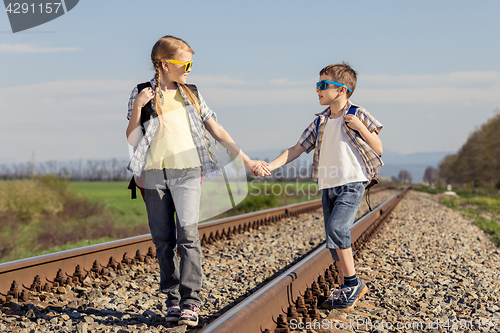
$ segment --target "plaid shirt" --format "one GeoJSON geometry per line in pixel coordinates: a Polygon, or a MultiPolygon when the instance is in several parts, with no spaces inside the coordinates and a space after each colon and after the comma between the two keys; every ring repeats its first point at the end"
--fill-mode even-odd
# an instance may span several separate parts
{"type": "MultiPolygon", "coordinates": [[[[203,98],[199,92],[198,93],[200,108],[200,115],[197,111],[195,106],[191,104],[189,100],[186,96],[180,84],[179,89],[187,109],[190,121],[192,137],[202,165],[202,171],[206,177],[217,176],[221,176],[222,174],[215,156],[213,153],[209,139],[205,127],[202,125],[207,122],[212,116],[216,122],[216,114],[206,104],[203,98]]],[[[146,127],[146,131],[135,150],[127,169],[139,177],[147,161],[147,151],[160,122],[156,116],[143,125],[146,127]]],[[[134,103],[139,89],[135,87],[132,92],[128,104],[128,110],[127,119],[131,118],[134,103]]],[[[155,88],[155,78],[150,81],[154,90],[155,88]]],[[[151,103],[153,110],[155,109],[155,103],[151,103]]]]}
{"type": "MultiPolygon", "coordinates": [[[[298,143],[305,149],[306,153],[310,153],[315,148],[311,177],[314,181],[318,182],[318,168],[321,144],[323,137],[325,126],[330,115],[329,107],[321,113],[316,114],[317,118],[313,121],[303,133],[298,143]]],[[[350,128],[343,121],[343,129],[347,136],[351,145],[357,149],[361,156],[370,179],[375,175],[376,171],[382,167],[383,163],[380,157],[373,150],[362,138],[358,133],[350,128]]],[[[358,107],[355,114],[368,129],[371,132],[379,133],[383,126],[364,109],[348,101],[343,110],[344,117],[352,105],[358,107]]]]}

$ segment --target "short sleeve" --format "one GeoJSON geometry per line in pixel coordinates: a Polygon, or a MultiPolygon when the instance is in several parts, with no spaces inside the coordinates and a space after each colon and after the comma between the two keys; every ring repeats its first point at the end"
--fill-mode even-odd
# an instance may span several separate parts
{"type": "Polygon", "coordinates": [[[210,109],[207,105],[200,92],[198,90],[198,94],[200,105],[200,114],[202,122],[205,123],[212,117],[216,120],[215,112],[210,109]]]}
{"type": "Polygon", "coordinates": [[[298,142],[298,144],[302,146],[304,149],[306,153],[310,153],[315,147],[317,135],[317,123],[319,122],[320,118],[318,117],[305,129],[300,138],[298,142]]]}
{"type": "Polygon", "coordinates": [[[132,115],[134,102],[135,102],[135,99],[138,93],[138,89],[136,85],[132,91],[129,99],[128,106],[128,111],[127,118],[129,121],[132,115]]]}
{"type": "Polygon", "coordinates": [[[358,111],[360,111],[357,116],[361,121],[368,129],[369,131],[373,133],[374,131],[377,135],[379,133],[383,127],[383,125],[379,122],[367,111],[361,108],[358,108],[358,111]]]}

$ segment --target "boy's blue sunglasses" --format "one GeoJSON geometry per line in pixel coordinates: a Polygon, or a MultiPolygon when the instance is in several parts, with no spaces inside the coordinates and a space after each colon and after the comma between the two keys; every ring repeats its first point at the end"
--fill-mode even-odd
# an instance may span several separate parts
{"type": "Polygon", "coordinates": [[[323,80],[318,82],[317,81],[316,88],[322,91],[328,88],[328,84],[332,84],[341,87],[346,87],[349,92],[353,91],[350,88],[344,84],[332,81],[323,80]]]}

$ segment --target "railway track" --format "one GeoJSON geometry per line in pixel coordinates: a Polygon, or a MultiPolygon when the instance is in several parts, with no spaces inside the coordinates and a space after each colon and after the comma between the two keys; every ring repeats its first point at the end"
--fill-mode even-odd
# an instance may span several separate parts
{"type": "MultiPolygon", "coordinates": [[[[205,333],[229,333],[236,332],[240,333],[263,332],[288,333],[290,321],[294,318],[295,322],[307,322],[320,319],[316,304],[321,304],[337,277],[333,266],[330,252],[324,244],[311,254],[292,267],[247,299],[236,306],[209,325],[198,331],[205,333]],[[287,312],[282,310],[287,308],[287,312]]],[[[351,236],[353,244],[353,251],[357,251],[356,258],[367,245],[369,240],[374,237],[392,211],[403,197],[406,191],[402,191],[375,208],[372,212],[357,220],[351,232],[351,236]]]]}
{"type": "MultiPolygon", "coordinates": [[[[32,292],[49,291],[59,288],[68,288],[83,285],[88,277],[93,278],[99,278],[100,283],[106,284],[111,273],[129,266],[134,266],[139,262],[148,263],[155,256],[150,235],[136,237],[38,257],[21,260],[0,265],[0,303],[4,304],[12,300],[22,302],[29,301],[33,302],[32,292]]],[[[291,217],[317,209],[322,206],[320,200],[319,200],[262,211],[200,224],[200,239],[203,245],[227,238],[234,234],[245,232],[266,225],[272,224],[284,218],[291,217]]],[[[358,226],[353,231],[353,240],[357,240],[355,247],[361,247],[361,240],[367,237],[358,226]]],[[[379,212],[375,211],[362,219],[366,221],[379,220],[387,208],[382,208],[382,214],[379,207],[379,212]]],[[[264,327],[271,327],[266,323],[258,325],[264,327]]],[[[245,332],[239,329],[231,332],[245,332]]],[[[298,282],[294,280],[294,286],[298,286],[298,282]]],[[[43,299],[38,302],[43,305],[43,299]]],[[[287,303],[281,305],[286,307],[287,303]]]]}

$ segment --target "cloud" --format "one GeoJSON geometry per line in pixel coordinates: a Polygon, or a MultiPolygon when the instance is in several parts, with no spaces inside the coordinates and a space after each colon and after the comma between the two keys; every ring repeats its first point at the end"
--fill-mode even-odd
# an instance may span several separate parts
{"type": "Polygon", "coordinates": [[[489,71],[491,72],[456,72],[441,74],[415,75],[371,75],[361,76],[358,80],[358,87],[360,83],[369,87],[377,87],[377,89],[386,88],[420,88],[424,87],[441,88],[460,87],[481,88],[500,84],[500,72],[489,71]]]}
{"type": "Polygon", "coordinates": [[[43,53],[66,52],[71,52],[80,51],[80,49],[73,47],[40,47],[35,45],[29,44],[12,44],[0,43],[0,53],[43,53]]]}
{"type": "Polygon", "coordinates": [[[253,86],[258,84],[257,82],[253,82],[245,81],[240,79],[230,78],[226,76],[219,77],[211,76],[189,75],[188,82],[193,82],[201,86],[215,85],[216,86],[234,85],[239,86],[253,86]]]}
{"type": "Polygon", "coordinates": [[[435,105],[446,105],[450,106],[457,105],[463,105],[467,106],[480,105],[487,103],[500,103],[500,83],[483,88],[479,87],[459,87],[451,85],[438,87],[414,87],[392,88],[386,88],[372,89],[374,88],[361,89],[354,94],[353,100],[359,101],[360,104],[364,103],[389,104],[426,104],[432,107],[431,103],[435,105]]]}
{"type": "Polygon", "coordinates": [[[265,81],[247,81],[239,79],[231,78],[226,76],[220,77],[212,76],[208,76],[190,75],[188,81],[197,82],[195,83],[200,85],[219,86],[224,86],[226,85],[242,87],[249,87],[276,86],[300,86],[309,87],[316,82],[314,78],[308,80],[302,81],[291,81],[286,78],[273,79],[265,81]]]}
{"type": "Polygon", "coordinates": [[[127,103],[130,93],[137,82],[122,80],[77,80],[73,81],[58,81],[41,83],[32,85],[0,88],[0,110],[16,110],[6,113],[4,118],[5,124],[10,124],[6,131],[15,130],[14,125],[19,124],[24,126],[34,125],[32,126],[52,124],[59,122],[84,122],[88,123],[100,121],[101,122],[114,121],[125,118],[127,110],[127,103]]]}
{"type": "Polygon", "coordinates": [[[26,92],[29,92],[31,98],[47,97],[52,96],[65,96],[75,94],[96,94],[120,91],[126,91],[129,95],[136,83],[130,80],[73,80],[71,81],[56,81],[44,82],[32,85],[8,87],[0,88],[0,96],[4,96],[4,98],[13,99],[17,97],[26,97],[26,92]]]}

